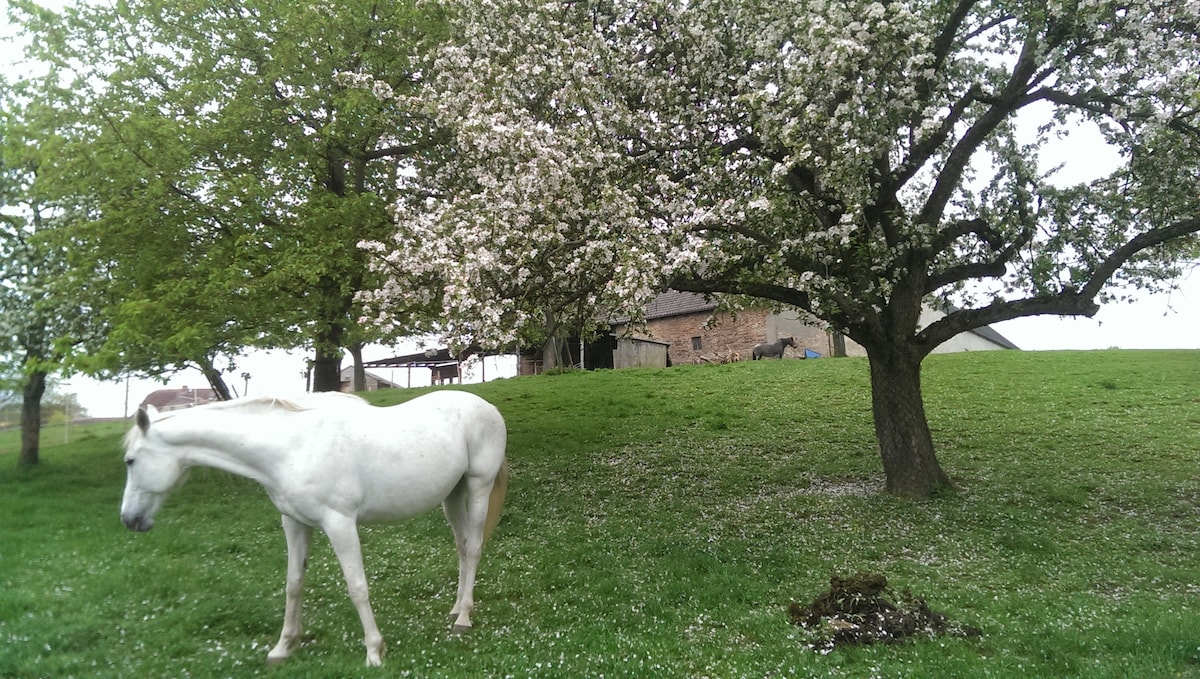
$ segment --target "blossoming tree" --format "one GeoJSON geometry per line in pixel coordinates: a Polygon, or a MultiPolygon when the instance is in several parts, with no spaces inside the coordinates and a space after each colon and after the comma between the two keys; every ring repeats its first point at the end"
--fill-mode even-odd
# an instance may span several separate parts
{"type": "Polygon", "coordinates": [[[55,199],[47,197],[41,172],[43,158],[55,150],[55,145],[46,142],[55,123],[56,111],[37,95],[43,91],[34,78],[25,77],[14,83],[0,76],[0,394],[20,394],[21,441],[17,464],[25,467],[40,463],[40,438],[45,399],[53,394],[53,378],[62,368],[69,353],[94,351],[104,331],[80,300],[80,287],[68,274],[67,254],[60,234],[82,218],[82,206],[72,197],[55,199]]]}
{"type": "Polygon", "coordinates": [[[399,205],[394,238],[367,245],[392,262],[393,278],[372,296],[379,309],[412,293],[406,275],[437,275],[447,334],[497,344],[537,335],[556,323],[635,312],[659,286],[785,305],[807,312],[863,345],[869,357],[875,425],[889,492],[920,498],[952,484],[935,456],[920,389],[921,362],[937,345],[966,330],[1033,314],[1090,315],[1122,289],[1169,285],[1196,252],[1200,218],[1200,4],[1179,2],[837,1],[686,0],[524,3],[519,0],[473,0],[456,4],[456,40],[445,47],[420,105],[453,136],[452,152],[426,159],[422,200],[399,205]],[[1061,179],[1046,151],[1059,135],[1080,127],[1095,128],[1120,157],[1113,167],[1080,184],[1061,179]],[[926,326],[919,322],[922,306],[939,297],[958,309],[926,326]]]}

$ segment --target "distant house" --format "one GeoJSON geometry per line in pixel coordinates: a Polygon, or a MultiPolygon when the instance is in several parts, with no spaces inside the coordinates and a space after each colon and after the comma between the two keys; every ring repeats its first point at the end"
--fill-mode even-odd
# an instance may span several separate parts
{"type": "Polygon", "coordinates": [[[154,406],[158,411],[166,411],[183,409],[218,401],[219,399],[213,389],[192,389],[188,387],[174,388],[160,389],[152,392],[141,402],[140,407],[145,408],[150,405],[154,406]]]}
{"type": "MultiPolygon", "coordinates": [[[[757,344],[775,341],[782,337],[794,337],[797,347],[785,349],[785,358],[809,358],[837,355],[840,342],[847,356],[866,356],[865,349],[848,338],[839,338],[794,310],[775,312],[763,307],[727,312],[718,310],[719,305],[699,294],[669,290],[657,296],[644,308],[645,326],[631,326],[628,319],[613,320],[593,338],[568,337],[559,342],[557,366],[572,366],[589,370],[635,367],[664,367],[672,365],[699,363],[724,363],[750,359],[752,348],[757,344]]],[[[1009,349],[1019,348],[989,326],[960,334],[935,349],[936,353],[1009,349]]],[[[397,357],[367,364],[379,367],[426,367],[434,371],[434,383],[438,382],[437,369],[444,368],[456,374],[459,359],[442,350],[397,357]]],[[[517,369],[517,375],[540,374],[543,369],[544,348],[530,348],[520,351],[517,369]]],[[[946,313],[933,308],[925,308],[920,323],[927,325],[946,313]]]]}
{"type": "MultiPolygon", "coordinates": [[[[721,362],[748,360],[754,345],[790,336],[796,338],[797,348],[787,348],[785,356],[797,357],[835,354],[835,336],[791,310],[774,312],[764,308],[740,310],[734,313],[717,310],[718,304],[698,294],[671,290],[661,294],[645,308],[646,324],[644,329],[632,329],[622,323],[613,324],[617,337],[630,330],[636,337],[668,343],[670,364],[721,362]]],[[[1015,345],[989,326],[959,334],[934,350],[938,353],[1008,349],[1018,349],[1015,345]]],[[[852,356],[863,356],[866,352],[861,346],[845,338],[845,354],[852,356]]],[[[921,323],[929,324],[946,313],[930,307],[922,315],[921,323]]]]}
{"type": "MultiPolygon", "coordinates": [[[[396,385],[374,373],[367,371],[365,373],[365,386],[364,391],[375,391],[381,389],[385,389],[394,388],[396,385]]],[[[342,369],[340,374],[341,382],[341,386],[340,391],[348,393],[353,392],[354,367],[350,366],[342,369]]]]}

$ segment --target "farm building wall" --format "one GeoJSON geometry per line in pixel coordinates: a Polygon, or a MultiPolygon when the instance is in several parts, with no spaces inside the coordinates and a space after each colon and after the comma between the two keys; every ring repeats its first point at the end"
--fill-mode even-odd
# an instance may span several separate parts
{"type": "MultiPolygon", "coordinates": [[[[789,357],[794,356],[801,357],[806,348],[825,356],[834,356],[832,334],[806,320],[795,311],[789,309],[768,316],[766,326],[766,342],[773,342],[781,337],[794,337],[797,345],[796,349],[788,348],[785,355],[789,357]]],[[[851,339],[845,338],[846,356],[866,356],[865,350],[851,339]]]]}
{"type": "MultiPolygon", "coordinates": [[[[734,312],[718,311],[716,303],[697,294],[667,290],[645,307],[645,323],[634,327],[625,321],[617,321],[610,326],[612,334],[586,344],[580,360],[578,337],[566,341],[562,364],[581,364],[590,369],[730,362],[750,359],[754,345],[774,342],[782,337],[794,337],[797,347],[784,349],[786,358],[803,358],[808,350],[822,356],[834,356],[834,336],[810,317],[794,310],[771,311],[765,308],[752,308],[734,312]]],[[[940,352],[1011,348],[1017,348],[988,327],[962,334],[936,349],[940,352]]],[[[522,357],[519,374],[535,374],[540,371],[540,355],[530,352],[522,357]]],[[[864,347],[845,337],[844,349],[847,356],[866,356],[864,347]]],[[[922,317],[923,325],[932,322],[944,313],[930,309],[922,317]]]]}
{"type": "MultiPolygon", "coordinates": [[[[794,337],[798,347],[785,349],[785,357],[802,357],[806,348],[825,356],[834,356],[832,334],[808,321],[794,310],[784,310],[778,313],[751,309],[737,312],[736,317],[727,312],[705,312],[655,319],[647,322],[647,336],[670,344],[669,359],[674,364],[750,360],[752,347],[760,343],[771,343],[782,337],[794,337]],[[710,327],[704,327],[710,316],[714,320],[710,327]]],[[[974,332],[964,332],[936,348],[933,353],[992,350],[1007,348],[974,332]]],[[[844,338],[846,356],[866,356],[865,348],[848,338],[844,338]]],[[[922,325],[926,325],[945,314],[929,310],[922,315],[922,325]]]]}
{"type": "MultiPolygon", "coordinates": [[[[365,373],[365,391],[376,391],[382,389],[394,388],[396,385],[374,373],[367,371],[365,373]]],[[[353,392],[353,366],[347,366],[341,370],[341,386],[340,391],[347,393],[353,392]]]]}
{"type": "MultiPolygon", "coordinates": [[[[668,357],[672,365],[711,362],[725,362],[748,359],[753,346],[764,341],[764,335],[768,312],[764,310],[747,310],[737,312],[736,320],[729,312],[712,313],[707,311],[647,320],[644,330],[637,333],[668,344],[668,357]]],[[[624,328],[617,328],[617,334],[621,333],[624,328]]]]}

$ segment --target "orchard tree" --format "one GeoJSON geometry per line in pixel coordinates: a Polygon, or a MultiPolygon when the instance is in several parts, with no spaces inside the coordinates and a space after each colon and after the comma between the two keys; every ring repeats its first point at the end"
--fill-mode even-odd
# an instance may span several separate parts
{"type": "Polygon", "coordinates": [[[389,205],[396,202],[406,156],[431,139],[419,118],[397,108],[393,92],[408,93],[419,80],[425,35],[439,26],[434,6],[354,0],[297,3],[173,0],[75,4],[56,14],[25,0],[12,1],[13,13],[31,40],[33,57],[55,65],[63,75],[64,103],[78,113],[78,129],[48,171],[63,192],[94,197],[93,214],[72,235],[73,265],[107,281],[96,304],[113,329],[93,368],[161,372],[196,364],[219,390],[224,386],[216,365],[251,347],[309,347],[314,351],[313,385],[316,390],[339,389],[342,351],[370,339],[359,328],[355,293],[371,284],[360,239],[381,237],[390,227],[389,205]],[[370,88],[347,87],[369,73],[370,88]]]}
{"type": "MultiPolygon", "coordinates": [[[[393,238],[367,245],[382,258],[413,262],[443,280],[444,332],[484,343],[535,335],[565,307],[578,322],[636,312],[660,285],[736,300],[750,298],[805,311],[864,346],[869,358],[874,421],[889,492],[922,498],[952,484],[936,457],[921,395],[920,364],[937,345],[971,328],[1037,314],[1089,316],[1123,289],[1169,286],[1196,251],[1200,219],[1200,5],[1163,0],[1134,3],[940,0],[933,2],[690,0],[525,3],[514,0],[470,0],[455,4],[454,29],[418,102],[452,137],[454,154],[421,169],[429,198],[401,206],[393,238]],[[1120,157],[1112,168],[1095,168],[1082,184],[1060,179],[1055,163],[1089,164],[1088,155],[1052,157],[1053,142],[1076,128],[1094,128],[1120,157]],[[957,310],[923,327],[920,310],[934,300],[953,302],[957,310]]],[[[398,274],[371,297],[377,305],[404,305],[410,287],[398,274]]]]}
{"type": "Polygon", "coordinates": [[[48,199],[42,189],[40,169],[45,155],[54,145],[41,146],[40,140],[56,137],[57,112],[37,95],[38,84],[29,78],[13,85],[0,79],[0,204],[0,393],[19,395],[21,415],[21,441],[18,465],[29,466],[39,463],[40,431],[48,380],[62,369],[71,354],[99,334],[88,309],[79,302],[78,289],[69,283],[66,253],[58,236],[81,214],[73,203],[48,199]]]}

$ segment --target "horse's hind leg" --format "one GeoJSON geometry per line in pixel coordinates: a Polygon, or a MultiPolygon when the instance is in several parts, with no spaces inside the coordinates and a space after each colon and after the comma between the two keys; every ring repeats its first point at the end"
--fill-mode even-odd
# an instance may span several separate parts
{"type": "Polygon", "coordinates": [[[459,575],[456,601],[450,613],[454,630],[459,633],[468,630],[472,627],[470,616],[474,608],[473,591],[477,569],[481,556],[484,530],[490,494],[493,481],[468,476],[464,478],[443,502],[443,509],[454,533],[459,560],[459,575]]]}
{"type": "Polygon", "coordinates": [[[311,541],[312,528],[284,515],[282,521],[287,542],[288,558],[285,611],[283,628],[278,643],[268,654],[268,663],[273,664],[283,662],[299,644],[302,631],[301,617],[302,605],[302,593],[308,553],[311,541]]]}

